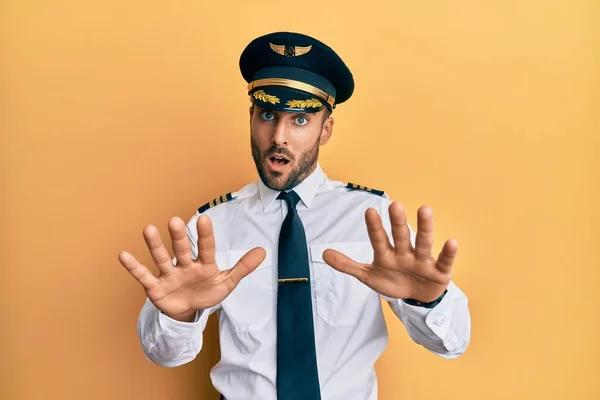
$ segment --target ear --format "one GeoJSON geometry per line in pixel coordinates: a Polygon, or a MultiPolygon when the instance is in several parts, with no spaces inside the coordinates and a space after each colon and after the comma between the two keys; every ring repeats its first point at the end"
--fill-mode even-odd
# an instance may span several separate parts
{"type": "Polygon", "coordinates": [[[324,123],[323,123],[320,141],[320,145],[325,145],[330,139],[333,133],[334,122],[334,118],[330,115],[324,123]]]}
{"type": "Polygon", "coordinates": [[[251,122],[255,107],[254,104],[251,104],[250,108],[249,106],[249,110],[250,122],[251,122]]]}

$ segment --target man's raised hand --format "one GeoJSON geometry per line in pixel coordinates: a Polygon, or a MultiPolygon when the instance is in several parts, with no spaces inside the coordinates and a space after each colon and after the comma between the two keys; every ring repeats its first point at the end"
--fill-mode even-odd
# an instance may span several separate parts
{"type": "Polygon", "coordinates": [[[143,287],[148,297],[156,307],[171,318],[182,321],[191,321],[197,310],[207,309],[220,303],[232,292],[242,279],[257,268],[266,256],[265,250],[259,247],[250,250],[229,270],[221,271],[217,266],[215,258],[215,242],[212,224],[208,216],[202,215],[197,219],[198,245],[198,257],[194,260],[184,221],[176,217],[170,220],[168,226],[174,254],[177,260],[176,266],[173,265],[171,256],[163,243],[156,227],[149,225],[143,230],[143,235],[153,260],[159,271],[159,276],[154,276],[151,271],[128,252],[121,251],[118,257],[120,262],[143,287]]]}

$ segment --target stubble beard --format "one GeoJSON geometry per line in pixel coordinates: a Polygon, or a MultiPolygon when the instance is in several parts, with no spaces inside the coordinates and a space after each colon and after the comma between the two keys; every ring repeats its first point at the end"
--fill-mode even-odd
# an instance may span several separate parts
{"type": "Polygon", "coordinates": [[[320,134],[313,147],[302,153],[299,157],[295,165],[291,170],[287,178],[282,180],[283,174],[279,172],[268,171],[267,160],[272,154],[279,153],[288,157],[290,163],[296,162],[296,158],[284,147],[279,147],[275,145],[268,149],[262,157],[257,146],[251,135],[251,146],[253,159],[260,178],[265,185],[270,189],[280,191],[292,189],[304,180],[313,171],[316,166],[318,159],[320,144],[320,134]]]}

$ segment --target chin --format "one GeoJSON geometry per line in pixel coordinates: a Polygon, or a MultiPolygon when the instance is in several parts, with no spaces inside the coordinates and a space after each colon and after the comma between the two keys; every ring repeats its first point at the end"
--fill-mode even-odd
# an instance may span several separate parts
{"type": "Polygon", "coordinates": [[[257,171],[264,185],[273,190],[279,191],[291,189],[295,185],[298,183],[297,163],[292,161],[279,171],[272,169],[268,159],[262,159],[260,163],[256,157],[255,162],[257,169],[257,171]]]}
{"type": "Polygon", "coordinates": [[[264,177],[263,182],[267,187],[271,189],[280,191],[285,189],[286,180],[283,174],[275,172],[268,172],[264,177]]]}

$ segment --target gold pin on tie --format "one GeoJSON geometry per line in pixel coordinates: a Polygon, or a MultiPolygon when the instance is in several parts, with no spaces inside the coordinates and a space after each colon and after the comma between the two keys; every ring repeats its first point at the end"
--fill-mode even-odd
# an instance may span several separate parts
{"type": "Polygon", "coordinates": [[[285,278],[283,279],[278,279],[278,283],[294,283],[307,282],[308,280],[308,278],[285,278]]]}

